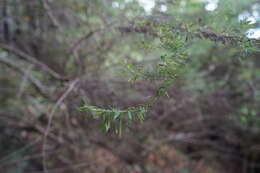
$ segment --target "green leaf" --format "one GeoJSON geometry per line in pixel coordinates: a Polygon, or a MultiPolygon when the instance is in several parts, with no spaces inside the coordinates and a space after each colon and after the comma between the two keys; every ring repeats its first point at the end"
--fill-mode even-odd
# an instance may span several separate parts
{"type": "Polygon", "coordinates": [[[136,74],[127,81],[129,82],[134,82],[138,79],[139,75],[137,74],[136,74]]]}
{"type": "Polygon", "coordinates": [[[111,122],[109,120],[106,124],[105,122],[105,131],[108,132],[111,126],[111,122]]]}
{"type": "Polygon", "coordinates": [[[129,110],[128,113],[128,118],[131,122],[132,120],[133,116],[132,118],[132,114],[129,110]]]}
{"type": "Polygon", "coordinates": [[[133,71],[133,64],[129,63],[127,65],[128,70],[133,71]]]}
{"type": "Polygon", "coordinates": [[[139,111],[138,113],[137,111],[137,116],[139,121],[142,123],[143,123],[144,119],[143,115],[141,111],[139,111]]]}
{"type": "Polygon", "coordinates": [[[116,121],[115,124],[114,129],[116,134],[119,134],[120,128],[120,121],[116,121]]]}
{"type": "Polygon", "coordinates": [[[167,54],[163,55],[162,54],[160,58],[161,60],[161,61],[165,62],[166,60],[166,58],[167,54]]]}
{"type": "Polygon", "coordinates": [[[144,107],[141,107],[140,110],[144,117],[146,111],[144,107]]]}
{"type": "Polygon", "coordinates": [[[116,110],[114,116],[113,120],[114,119],[115,120],[119,118],[121,113],[120,111],[116,110]]]}

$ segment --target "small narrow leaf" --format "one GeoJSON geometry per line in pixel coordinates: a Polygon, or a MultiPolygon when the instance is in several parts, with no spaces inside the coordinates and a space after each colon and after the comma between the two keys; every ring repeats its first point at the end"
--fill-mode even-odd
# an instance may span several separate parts
{"type": "Polygon", "coordinates": [[[129,110],[128,113],[128,118],[131,122],[132,120],[133,116],[132,118],[132,114],[129,110]]]}
{"type": "Polygon", "coordinates": [[[108,132],[111,126],[111,124],[109,120],[105,125],[105,131],[108,132]]]}
{"type": "Polygon", "coordinates": [[[121,113],[120,111],[116,110],[114,116],[113,120],[114,119],[115,120],[119,118],[121,113]]]}
{"type": "Polygon", "coordinates": [[[142,123],[144,120],[144,118],[142,112],[138,111],[140,112],[137,112],[137,116],[139,121],[142,123]]]}

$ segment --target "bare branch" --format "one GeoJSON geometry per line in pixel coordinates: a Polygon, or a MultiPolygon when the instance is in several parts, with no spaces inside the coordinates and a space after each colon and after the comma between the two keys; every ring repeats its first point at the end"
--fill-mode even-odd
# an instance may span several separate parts
{"type": "Polygon", "coordinates": [[[0,48],[1,48],[8,52],[16,55],[20,58],[29,62],[33,64],[37,67],[41,69],[42,71],[46,72],[54,78],[58,80],[65,81],[69,80],[68,79],[67,77],[62,76],[50,68],[50,67],[43,63],[39,61],[34,57],[33,57],[18,49],[12,46],[7,45],[5,44],[1,44],[0,42],[0,48]]]}
{"type": "Polygon", "coordinates": [[[81,73],[83,69],[83,65],[84,65],[81,60],[78,53],[79,47],[81,43],[85,40],[89,39],[95,32],[97,32],[97,30],[95,31],[92,31],[90,32],[85,35],[76,41],[77,42],[73,44],[70,49],[71,53],[75,58],[77,65],[78,65],[79,73],[81,73]]]}
{"type": "Polygon", "coordinates": [[[110,27],[116,23],[117,22],[112,22],[108,24],[104,27],[100,27],[93,30],[92,30],[81,37],[74,42],[76,43],[71,44],[70,49],[70,54],[72,54],[75,58],[79,70],[77,71],[80,73],[82,72],[84,67],[84,62],[83,64],[79,56],[78,52],[83,41],[87,40],[92,37],[95,33],[105,30],[109,29],[110,27]]]}
{"type": "Polygon", "coordinates": [[[79,79],[75,79],[69,86],[69,87],[66,92],[62,95],[53,107],[49,115],[49,118],[47,127],[44,134],[43,147],[42,149],[43,159],[44,172],[47,173],[48,171],[47,172],[46,161],[46,153],[45,155],[46,147],[47,139],[51,126],[53,117],[55,113],[58,108],[70,93],[72,92],[76,85],[79,81],[79,79]]]}
{"type": "Polygon", "coordinates": [[[20,99],[24,92],[26,86],[28,82],[28,77],[27,77],[32,71],[33,65],[31,64],[26,68],[25,72],[26,70],[26,75],[23,76],[22,81],[20,84],[19,90],[17,95],[17,99],[18,97],[20,99]]]}
{"type": "Polygon", "coordinates": [[[59,22],[58,21],[53,14],[53,13],[51,9],[49,4],[49,0],[42,0],[42,2],[47,14],[55,27],[59,29],[61,28],[59,22]]]}
{"type": "Polygon", "coordinates": [[[0,58],[0,63],[1,63],[18,72],[27,77],[28,79],[33,85],[38,92],[45,97],[49,97],[47,93],[47,90],[41,82],[35,78],[29,73],[28,73],[21,67],[20,67],[14,63],[10,61],[6,60],[5,60],[2,58],[0,58]]]}

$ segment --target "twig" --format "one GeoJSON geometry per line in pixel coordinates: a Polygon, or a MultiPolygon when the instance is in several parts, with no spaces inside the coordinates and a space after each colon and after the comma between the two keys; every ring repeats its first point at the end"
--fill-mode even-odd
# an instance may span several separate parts
{"type": "Polygon", "coordinates": [[[115,22],[111,22],[111,23],[106,25],[105,27],[101,27],[91,31],[86,34],[75,41],[75,43],[73,43],[70,47],[70,54],[72,54],[75,58],[79,70],[77,71],[80,73],[82,73],[84,66],[84,62],[83,64],[79,56],[78,52],[83,41],[88,40],[90,38],[96,33],[109,28],[114,24],[115,24],[115,22]]]}
{"type": "Polygon", "coordinates": [[[42,150],[43,160],[44,173],[45,173],[49,172],[47,171],[46,162],[46,153],[45,155],[46,148],[47,138],[51,127],[52,121],[54,114],[55,113],[57,109],[64,100],[71,92],[75,87],[75,86],[79,81],[79,79],[75,79],[70,85],[66,92],[62,95],[53,107],[50,113],[47,127],[45,131],[43,142],[43,146],[42,150]]]}
{"type": "Polygon", "coordinates": [[[27,68],[26,73],[26,75],[24,75],[21,83],[19,89],[17,96],[18,99],[20,99],[23,94],[25,89],[28,82],[28,75],[31,73],[33,65],[30,64],[27,68]]]}
{"type": "Polygon", "coordinates": [[[0,63],[4,64],[10,68],[20,73],[28,78],[28,79],[33,85],[38,92],[45,97],[49,97],[48,93],[47,95],[47,90],[41,82],[35,78],[29,73],[26,72],[28,71],[26,71],[21,67],[20,67],[14,63],[10,61],[6,60],[5,60],[2,58],[0,58],[0,63]]]}
{"type": "Polygon", "coordinates": [[[12,46],[7,45],[5,44],[1,44],[0,42],[0,48],[1,48],[8,52],[16,55],[20,58],[29,62],[33,64],[37,67],[41,69],[42,71],[46,72],[54,78],[58,80],[66,81],[69,79],[66,77],[62,76],[56,72],[51,69],[50,67],[43,63],[39,61],[34,57],[33,57],[18,49],[12,46]]]}
{"type": "Polygon", "coordinates": [[[51,9],[49,4],[49,0],[42,0],[43,5],[47,13],[47,14],[55,27],[59,29],[61,28],[59,22],[58,21],[53,14],[52,10],[51,9]]]}
{"type": "Polygon", "coordinates": [[[73,54],[73,56],[74,56],[79,69],[78,72],[81,73],[83,69],[83,64],[79,56],[78,52],[80,44],[85,40],[87,40],[89,38],[93,35],[95,31],[92,31],[82,37],[76,41],[76,43],[71,46],[70,51],[71,49],[71,54],[73,54]]]}
{"type": "MultiPolygon", "coordinates": [[[[195,37],[202,38],[210,40],[210,41],[219,42],[223,44],[230,44],[235,45],[239,43],[244,40],[240,37],[236,36],[232,36],[225,34],[221,34],[213,32],[213,31],[201,29],[199,29],[192,32],[192,36],[195,37]]],[[[130,32],[137,33],[141,33],[148,34],[152,36],[157,37],[159,36],[154,30],[151,26],[139,26],[130,25],[126,26],[122,26],[118,27],[119,30],[124,33],[132,33],[130,32]]],[[[187,29],[184,28],[180,26],[175,26],[171,28],[173,29],[171,30],[183,32],[188,32],[187,29]]],[[[257,44],[259,44],[260,40],[258,39],[249,39],[248,37],[248,40],[253,42],[257,44]]]]}

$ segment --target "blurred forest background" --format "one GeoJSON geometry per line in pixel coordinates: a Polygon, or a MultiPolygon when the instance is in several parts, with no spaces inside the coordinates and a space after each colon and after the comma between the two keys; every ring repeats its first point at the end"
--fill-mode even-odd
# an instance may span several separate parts
{"type": "Polygon", "coordinates": [[[260,55],[259,50],[260,4],[259,0],[0,0],[0,173],[172,173],[260,173],[260,55]],[[145,120],[141,124],[134,116],[132,124],[123,125],[122,134],[118,135],[106,124],[102,124],[101,115],[93,118],[91,110],[80,111],[79,108],[85,105],[90,105],[109,110],[126,109],[148,103],[154,95],[157,99],[155,103],[145,111],[145,120]],[[171,58],[184,56],[186,61],[178,62],[182,66],[172,66],[176,63],[171,58]],[[162,81],[159,75],[168,76],[167,80],[162,81]],[[166,90],[158,92],[158,88],[166,90]]]}

